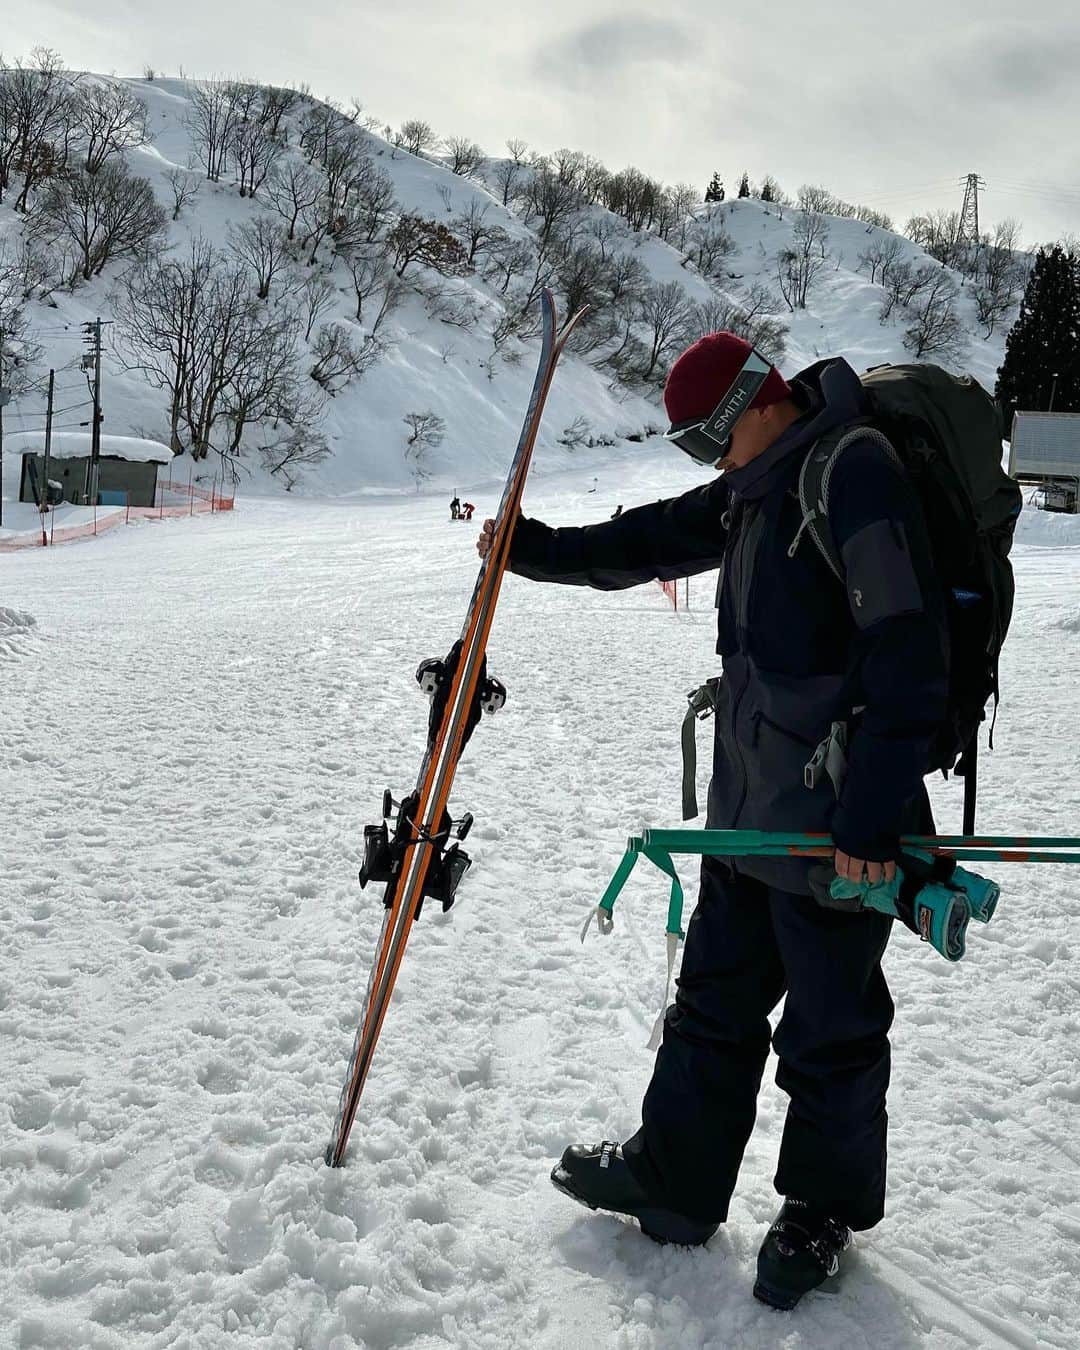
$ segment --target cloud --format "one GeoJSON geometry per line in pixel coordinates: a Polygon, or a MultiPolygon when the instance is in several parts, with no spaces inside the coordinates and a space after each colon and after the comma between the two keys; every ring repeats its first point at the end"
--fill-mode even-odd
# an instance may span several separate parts
{"type": "Polygon", "coordinates": [[[1075,97],[1077,72],[1080,67],[1080,30],[1034,31],[1028,28],[1011,27],[977,37],[962,57],[954,52],[940,76],[952,81],[967,94],[988,102],[1007,100],[1010,104],[1025,97],[1037,102],[1059,96],[1063,85],[1075,97]]]}
{"type": "Polygon", "coordinates": [[[624,74],[627,66],[683,60],[692,44],[688,33],[676,23],[641,15],[629,15],[601,20],[566,34],[540,48],[535,55],[533,65],[538,76],[574,88],[594,86],[624,74]]]}

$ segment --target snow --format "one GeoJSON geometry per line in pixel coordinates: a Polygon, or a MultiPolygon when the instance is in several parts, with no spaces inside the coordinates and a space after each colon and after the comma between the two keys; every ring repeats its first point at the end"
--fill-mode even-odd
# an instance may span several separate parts
{"type": "MultiPolygon", "coordinates": [[[[531,384],[535,343],[515,349],[520,365],[500,361],[489,379],[490,333],[503,311],[503,297],[476,274],[452,283],[474,300],[480,317],[463,328],[431,319],[415,293],[392,317],[386,331],[394,347],[370,373],[325,402],[322,426],[334,455],[306,472],[297,492],[318,496],[413,490],[414,478],[405,453],[407,413],[430,411],[445,419],[446,440],[427,455],[431,483],[448,489],[502,474],[502,447],[513,442],[531,384]]],[[[878,322],[883,290],[858,269],[858,256],[876,242],[895,236],[852,219],[830,219],[829,247],[836,268],[824,272],[805,312],[777,314],[791,328],[783,371],[790,375],[824,355],[845,354],[856,368],[910,359],[902,344],[904,321],[878,322]]],[[[563,448],[557,439],[581,414],[595,438],[622,440],[666,424],[656,389],[650,397],[615,386],[588,360],[567,356],[541,433],[539,466],[564,469],[603,461],[607,451],[563,448]]],[[[488,208],[488,219],[516,239],[536,236],[482,184],[461,178],[431,159],[412,156],[372,134],[370,144],[375,163],[390,176],[401,207],[447,222],[475,202],[488,208]],[[450,193],[449,211],[439,189],[450,193]]],[[[82,324],[112,315],[111,290],[120,269],[111,266],[103,276],[33,307],[32,322],[45,353],[41,367],[55,366],[69,429],[87,418],[85,382],[73,367],[84,352],[82,324]]],[[[200,178],[186,121],[192,85],[180,79],[122,81],[147,102],[153,142],[126,155],[133,171],[147,178],[171,217],[173,201],[166,175],[176,169],[200,178]]],[[[702,222],[722,225],[738,246],[723,282],[734,297],[758,282],[776,291],[776,253],[791,246],[798,212],[753,200],[725,202],[702,215],[702,222]]],[[[107,327],[101,390],[108,427],[119,434],[169,441],[167,399],[135,371],[124,371],[119,331],[107,327]]],[[[196,235],[224,248],[232,229],[269,209],[265,199],[241,200],[233,184],[201,182],[200,194],[169,227],[169,243],[181,254],[196,235]]],[[[633,232],[597,207],[587,214],[605,219],[615,232],[609,248],[633,253],[657,282],[677,281],[694,300],[703,301],[713,293],[682,253],[653,235],[633,232]]],[[[972,336],[964,367],[990,388],[1003,355],[1003,333],[982,339],[969,283],[963,283],[960,311],[972,336]]],[[[44,401],[40,394],[23,394],[4,411],[7,432],[43,427],[44,401]]],[[[351,324],[356,308],[345,267],[339,263],[330,276],[341,297],[326,319],[351,324]]],[[[249,454],[242,467],[242,490],[280,494],[283,487],[249,454]]],[[[9,198],[0,208],[0,243],[22,229],[9,198]]],[[[930,260],[918,246],[901,237],[902,260],[918,266],[930,260]]],[[[17,495],[17,460],[4,473],[7,495],[17,495]]]]}
{"type": "MultiPolygon", "coordinates": [[[[29,537],[38,538],[41,531],[41,515],[36,503],[5,500],[3,508],[3,524],[0,528],[0,543],[7,541],[23,542],[29,537]]],[[[96,518],[99,528],[104,522],[124,513],[124,508],[82,506],[69,503],[63,503],[50,509],[46,517],[46,531],[51,532],[67,528],[92,526],[96,518]]]]}
{"type": "MultiPolygon", "coordinates": [[[[129,462],[146,462],[169,463],[174,459],[173,452],[159,442],[139,438],[114,435],[101,435],[99,452],[102,456],[122,459],[129,462]]],[[[90,433],[55,433],[50,440],[50,458],[87,458],[91,455],[92,438],[90,433]]],[[[17,432],[5,438],[5,450],[18,455],[28,453],[43,454],[45,446],[44,432],[17,432]]]]}
{"type": "MultiPolygon", "coordinates": [[[[899,930],[886,957],[896,1008],[888,1218],[857,1241],[844,1277],[787,1316],[751,1300],[754,1254],[778,1203],[770,1183],[786,1101],[767,1078],[730,1220],[703,1251],[659,1249],[630,1225],[572,1206],[546,1179],[568,1141],[623,1137],[633,1128],[652,1059],[643,1047],[663,982],[666,883],[639,868],[620,900],[614,936],[579,945],[577,934],[619,859],[628,832],[678,824],[678,729],[686,691],[715,669],[711,577],[690,580],[691,610],[673,613],[657,586],[609,595],[507,579],[490,649],[510,700],[469,744],[451,803],[475,813],[471,870],[449,915],[427,908],[411,941],[343,1171],[321,1164],[379,924],[379,898],[356,885],[364,822],[376,819],[383,787],[407,788],[420,759],[427,709],[411,678],[418,661],[451,645],[475,574],[474,526],[451,523],[441,493],[336,500],[240,499],[233,515],[137,524],[88,541],[5,556],[0,633],[0,753],[5,821],[0,1000],[5,1072],[0,1081],[0,1307],[12,1345],[56,1350],[216,1350],[226,1344],[272,1350],[581,1350],[1073,1348],[1079,1333],[1080,1158],[1077,1073],[1080,881],[1071,867],[1002,867],[1003,902],[956,967],[899,930]]],[[[1004,658],[995,751],[981,760],[980,827],[989,832],[1069,833],[1078,819],[1075,677],[1080,520],[1025,511],[1016,548],[1017,608],[1004,658]]],[[[607,462],[535,478],[525,510],[555,523],[584,522],[703,480],[656,441],[607,462]]],[[[484,517],[497,498],[483,471],[457,485],[484,517]]],[[[934,786],[941,826],[959,825],[960,789],[934,786]]]]}

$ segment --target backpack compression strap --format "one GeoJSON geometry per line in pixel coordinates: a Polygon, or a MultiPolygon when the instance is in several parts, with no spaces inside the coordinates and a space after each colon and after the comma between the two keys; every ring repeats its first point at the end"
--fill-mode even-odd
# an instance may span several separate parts
{"type": "Polygon", "coordinates": [[[828,515],[830,479],[840,456],[849,445],[868,440],[876,444],[902,472],[903,464],[893,445],[883,433],[866,423],[860,423],[838,433],[831,433],[819,439],[806,456],[801,467],[798,482],[798,496],[803,518],[788,550],[788,558],[794,557],[804,532],[808,532],[817,549],[841,584],[845,581],[843,562],[833,537],[828,515]]]}

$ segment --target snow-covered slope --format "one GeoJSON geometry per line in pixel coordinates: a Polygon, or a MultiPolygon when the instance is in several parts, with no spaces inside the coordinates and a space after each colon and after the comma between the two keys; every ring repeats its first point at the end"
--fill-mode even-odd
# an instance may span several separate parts
{"type": "MultiPolygon", "coordinates": [[[[430,411],[445,419],[446,439],[429,457],[433,484],[442,488],[501,474],[516,433],[531,379],[529,350],[516,368],[500,361],[489,379],[490,332],[502,311],[501,297],[475,274],[455,282],[476,304],[478,318],[465,329],[431,319],[415,293],[391,321],[392,348],[372,371],[325,403],[324,428],[335,455],[305,476],[305,491],[337,494],[412,487],[413,479],[404,456],[406,413],[430,411]]],[[[835,264],[824,273],[805,310],[790,315],[779,301],[778,317],[791,326],[784,370],[790,373],[825,354],[843,353],[858,367],[905,358],[901,326],[877,322],[882,291],[857,270],[858,257],[879,232],[853,220],[832,220],[829,245],[835,264]]],[[[537,472],[591,462],[589,449],[568,450],[557,443],[563,429],[584,415],[594,437],[620,442],[664,421],[657,399],[618,386],[586,360],[570,357],[553,392],[537,459],[537,472]]],[[[458,176],[432,158],[415,157],[371,135],[369,144],[378,165],[388,173],[401,208],[446,222],[475,202],[487,207],[490,219],[512,235],[527,239],[531,232],[481,184],[458,176]]],[[[126,155],[133,171],[149,179],[163,204],[172,201],[165,175],[194,163],[191,133],[184,121],[190,110],[191,86],[183,80],[124,81],[148,106],[152,142],[126,155]]],[[[738,245],[722,283],[735,296],[758,280],[775,288],[775,253],[790,244],[797,213],[751,200],[725,204],[702,215],[722,224],[738,245]]],[[[110,318],[109,290],[117,269],[109,268],[104,276],[34,308],[33,319],[50,365],[57,368],[59,395],[73,405],[86,394],[82,376],[73,367],[81,351],[79,325],[98,315],[110,318]]],[[[103,395],[107,432],[167,439],[164,395],[125,371],[111,347],[106,351],[103,395]]],[[[266,209],[264,201],[241,199],[235,186],[203,182],[201,194],[170,226],[170,243],[179,250],[195,232],[224,245],[228,230],[266,209]]],[[[678,281],[693,300],[704,301],[714,292],[679,251],[650,234],[635,234],[613,218],[616,248],[632,251],[655,281],[678,281]]],[[[984,341],[973,333],[967,367],[990,386],[1001,357],[1000,336],[984,341]]],[[[42,396],[26,394],[5,411],[8,430],[42,425],[42,396]]],[[[263,477],[247,457],[242,490],[280,490],[280,485],[263,477]]],[[[22,226],[9,199],[0,208],[0,236],[12,239],[22,226]]],[[[350,317],[353,306],[342,264],[332,276],[341,293],[336,315],[350,317]]],[[[58,420],[61,427],[87,418],[87,409],[73,407],[58,420]]],[[[4,482],[9,496],[16,490],[17,463],[6,464],[4,482]]],[[[904,256],[915,263],[927,261],[920,248],[903,239],[904,256]]]]}

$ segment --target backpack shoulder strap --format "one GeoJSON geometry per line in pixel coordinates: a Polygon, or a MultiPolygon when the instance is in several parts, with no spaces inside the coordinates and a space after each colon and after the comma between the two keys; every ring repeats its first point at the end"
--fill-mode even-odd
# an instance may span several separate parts
{"type": "Polygon", "coordinates": [[[829,432],[814,444],[804,459],[798,479],[798,497],[803,518],[788,550],[788,556],[794,558],[804,532],[809,533],[811,539],[837,579],[843,584],[845,580],[843,561],[832,534],[828,511],[830,480],[841,455],[848,446],[858,441],[872,441],[900,468],[904,467],[900,457],[886,436],[867,422],[858,422],[829,432]]]}

